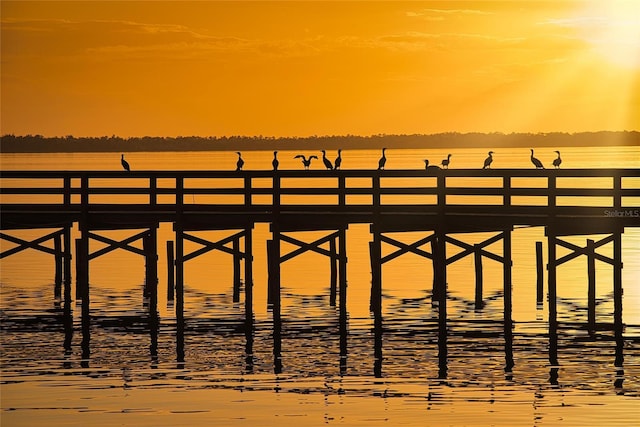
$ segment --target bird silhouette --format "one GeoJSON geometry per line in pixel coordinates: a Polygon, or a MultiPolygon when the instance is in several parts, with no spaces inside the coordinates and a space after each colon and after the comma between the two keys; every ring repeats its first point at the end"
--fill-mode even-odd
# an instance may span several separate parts
{"type": "Polygon", "coordinates": [[[342,160],[341,155],[341,149],[338,149],[338,155],[334,163],[334,167],[336,170],[340,169],[342,160]]]}
{"type": "Polygon", "coordinates": [[[302,163],[304,167],[305,170],[308,170],[311,164],[312,159],[318,159],[318,157],[314,155],[309,156],[308,160],[306,157],[306,156],[299,154],[301,155],[297,155],[293,157],[296,158],[300,158],[302,159],[302,163]]]}
{"type": "Polygon", "coordinates": [[[330,160],[327,159],[325,150],[321,150],[322,152],[322,160],[327,170],[333,170],[333,165],[330,160]]]}
{"type": "Polygon", "coordinates": [[[130,166],[128,162],[124,159],[124,154],[121,154],[121,164],[123,168],[127,171],[130,171],[130,166]]]}
{"type": "Polygon", "coordinates": [[[387,158],[386,160],[386,158],[385,154],[386,148],[382,148],[382,155],[380,159],[379,160],[378,166],[378,170],[384,170],[387,158]]]}
{"type": "Polygon", "coordinates": [[[441,168],[436,165],[430,165],[428,159],[424,159],[425,167],[426,170],[441,170],[439,169],[441,168]]]}
{"type": "Polygon", "coordinates": [[[448,154],[446,159],[443,159],[441,163],[442,167],[448,169],[450,163],[450,159],[452,155],[453,154],[448,154]]]}
{"type": "Polygon", "coordinates": [[[244,161],[241,156],[241,152],[236,152],[237,156],[238,154],[238,159],[236,165],[237,166],[236,171],[241,171],[244,165],[244,161]]]}
{"type": "Polygon", "coordinates": [[[279,166],[279,162],[277,158],[277,155],[278,151],[274,151],[273,154],[274,157],[273,158],[272,162],[273,170],[276,171],[277,171],[279,166]]]}
{"type": "Polygon", "coordinates": [[[538,159],[534,157],[534,151],[535,150],[531,149],[531,158],[530,156],[531,161],[536,168],[537,169],[544,169],[544,167],[541,161],[538,159]]]}
{"type": "Polygon", "coordinates": [[[488,153],[488,157],[486,158],[484,162],[483,169],[487,169],[491,167],[490,166],[493,160],[492,156],[493,152],[494,151],[489,151],[488,153]]]}
{"type": "Polygon", "coordinates": [[[553,160],[553,166],[557,169],[559,168],[561,163],[562,163],[562,160],[560,156],[560,152],[558,151],[556,151],[554,152],[558,154],[557,158],[553,160]]]}

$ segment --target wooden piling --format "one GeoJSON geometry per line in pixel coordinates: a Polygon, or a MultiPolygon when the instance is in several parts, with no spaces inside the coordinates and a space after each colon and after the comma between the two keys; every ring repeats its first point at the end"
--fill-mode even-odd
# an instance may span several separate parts
{"type": "Polygon", "coordinates": [[[67,226],[64,230],[63,237],[63,249],[64,253],[63,268],[64,298],[66,302],[71,300],[71,283],[72,279],[71,266],[72,261],[71,238],[71,226],[67,226]]]}
{"type": "Polygon", "coordinates": [[[596,284],[595,249],[595,242],[591,239],[587,239],[587,249],[586,247],[588,278],[588,326],[591,331],[595,331],[596,321],[596,284]]]}
{"type": "Polygon", "coordinates": [[[253,271],[252,267],[253,263],[252,240],[252,228],[248,227],[245,230],[244,260],[245,274],[245,336],[246,340],[245,345],[245,361],[247,373],[253,373],[253,344],[254,340],[253,297],[253,271]]]}
{"type": "Polygon", "coordinates": [[[175,306],[176,322],[184,322],[184,245],[183,232],[180,226],[177,226],[176,232],[175,251],[175,306]]]}
{"type": "Polygon", "coordinates": [[[338,255],[336,247],[336,238],[329,240],[330,264],[330,306],[334,307],[336,305],[337,283],[337,275],[338,259],[338,255]]]}
{"type": "Polygon", "coordinates": [[[54,298],[57,300],[61,299],[62,293],[63,260],[64,256],[62,248],[62,238],[61,234],[58,234],[53,237],[54,245],[55,274],[54,283],[54,298]]]}
{"type": "Polygon", "coordinates": [[[174,301],[175,275],[174,252],[174,241],[166,241],[167,265],[167,301],[174,301]]]}
{"type": "MultiPolygon", "coordinates": [[[[340,350],[340,363],[339,363],[341,375],[346,374],[347,348],[347,263],[348,260],[346,250],[346,230],[342,228],[339,232],[339,249],[338,253],[339,259],[339,298],[340,350]]],[[[335,239],[330,240],[333,241],[335,247],[335,239]]],[[[335,262],[331,264],[335,266],[335,262]]]]}
{"type": "MultiPolygon", "coordinates": [[[[338,253],[339,267],[339,286],[340,314],[346,316],[347,310],[346,304],[347,302],[347,265],[346,242],[346,234],[345,229],[339,229],[339,249],[338,253]]],[[[331,240],[335,243],[335,239],[331,240]]]]}
{"type": "Polygon", "coordinates": [[[504,312],[504,323],[505,349],[505,372],[510,373],[514,365],[513,352],[512,346],[513,338],[512,302],[512,252],[511,229],[508,229],[503,232],[503,282],[504,304],[503,310],[504,312]]]}
{"type": "Polygon", "coordinates": [[[372,278],[370,304],[370,311],[372,311],[375,316],[381,316],[382,310],[382,269],[380,249],[380,245],[381,245],[379,232],[375,231],[374,234],[374,241],[369,243],[372,274],[371,279],[372,278]]]}
{"type": "Polygon", "coordinates": [[[274,291],[274,278],[275,274],[274,269],[274,257],[273,240],[267,240],[266,244],[267,246],[267,267],[268,271],[267,288],[267,305],[273,305],[274,291]]]}
{"type": "Polygon", "coordinates": [[[272,283],[272,304],[273,326],[273,344],[274,366],[274,373],[278,374],[282,372],[281,339],[282,328],[281,309],[281,295],[280,272],[280,233],[278,224],[272,223],[272,230],[273,238],[271,247],[272,257],[272,283]]]}
{"type": "Polygon", "coordinates": [[[537,284],[536,288],[537,290],[536,297],[536,301],[538,305],[543,305],[544,287],[544,278],[543,255],[543,249],[542,242],[536,242],[536,262],[537,280],[537,284]]]}
{"type": "Polygon", "coordinates": [[[438,306],[438,348],[439,370],[439,379],[447,379],[447,360],[448,356],[447,341],[447,284],[446,265],[447,261],[446,254],[446,250],[445,233],[437,230],[435,242],[435,251],[434,255],[436,271],[434,273],[437,277],[437,289],[436,294],[438,306]]]}
{"type": "Polygon", "coordinates": [[[240,276],[241,265],[240,242],[239,238],[235,238],[232,243],[233,255],[233,302],[236,303],[240,301],[241,275],[240,276]]]}
{"type": "Polygon", "coordinates": [[[476,243],[474,246],[474,253],[475,275],[475,309],[478,310],[482,309],[483,305],[483,277],[482,254],[482,247],[476,243]]]}
{"type": "Polygon", "coordinates": [[[548,262],[547,266],[548,274],[548,310],[549,342],[549,361],[551,365],[558,365],[557,352],[557,315],[556,272],[557,265],[556,252],[556,238],[555,231],[551,227],[547,227],[548,247],[548,262]]]}
{"type": "Polygon", "coordinates": [[[248,226],[245,231],[245,245],[244,247],[245,251],[244,255],[245,279],[245,321],[253,325],[253,255],[252,248],[253,244],[252,239],[252,229],[248,226]]]}
{"type": "Polygon", "coordinates": [[[157,254],[157,230],[152,226],[147,233],[142,238],[143,247],[145,262],[145,283],[144,294],[145,298],[153,298],[153,294],[157,300],[157,285],[158,281],[157,266],[158,257],[157,254]]]}
{"type": "Polygon", "coordinates": [[[613,281],[614,303],[614,327],[621,332],[623,327],[622,318],[622,312],[623,308],[622,301],[623,292],[622,281],[622,270],[623,266],[622,259],[622,238],[621,240],[622,230],[615,230],[613,238],[613,257],[614,261],[613,270],[613,281]]]}

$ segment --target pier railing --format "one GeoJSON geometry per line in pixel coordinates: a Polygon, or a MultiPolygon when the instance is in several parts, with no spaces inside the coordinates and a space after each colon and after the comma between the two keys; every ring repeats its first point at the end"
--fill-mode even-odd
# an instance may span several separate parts
{"type": "Polygon", "coordinates": [[[640,216],[640,169],[563,169],[559,170],[505,169],[480,170],[457,169],[453,170],[421,170],[257,171],[5,171],[1,173],[2,210],[14,211],[18,209],[66,211],[85,210],[94,208],[170,212],[182,210],[277,213],[282,211],[301,212],[334,211],[338,214],[348,212],[372,214],[383,212],[483,213],[488,214],[518,213],[543,211],[547,214],[559,215],[579,213],[583,215],[640,216]]]}

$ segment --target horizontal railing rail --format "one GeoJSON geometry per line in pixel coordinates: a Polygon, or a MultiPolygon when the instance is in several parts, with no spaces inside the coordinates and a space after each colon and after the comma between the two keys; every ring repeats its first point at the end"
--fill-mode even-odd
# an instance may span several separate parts
{"type": "Polygon", "coordinates": [[[640,208],[640,169],[570,169],[548,170],[522,169],[498,169],[484,170],[459,169],[455,170],[389,170],[291,171],[133,171],[4,171],[0,173],[1,205],[6,208],[16,205],[62,205],[66,206],[124,204],[163,206],[206,205],[212,206],[233,205],[248,207],[317,205],[349,207],[367,205],[372,207],[429,205],[442,207],[468,205],[559,207],[594,207],[614,209],[640,208]],[[118,199],[125,196],[144,197],[134,202],[118,199]],[[52,196],[57,196],[55,200],[47,200],[52,196]]]}

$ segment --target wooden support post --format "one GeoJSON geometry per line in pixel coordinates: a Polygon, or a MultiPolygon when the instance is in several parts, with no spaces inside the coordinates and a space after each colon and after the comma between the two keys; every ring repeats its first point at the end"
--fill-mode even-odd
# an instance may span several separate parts
{"type": "Polygon", "coordinates": [[[249,373],[253,372],[253,329],[254,325],[253,312],[253,271],[252,266],[253,262],[252,243],[252,228],[248,226],[245,230],[244,262],[245,270],[245,336],[246,340],[245,351],[245,355],[246,371],[249,373]]]}
{"type": "Polygon", "coordinates": [[[587,239],[587,248],[586,256],[587,254],[588,274],[588,325],[590,331],[595,331],[596,321],[596,280],[595,273],[596,275],[595,264],[595,242],[591,239],[587,239]]]}
{"type": "Polygon", "coordinates": [[[437,288],[436,293],[436,298],[438,305],[438,322],[439,326],[438,333],[438,348],[439,370],[439,379],[447,379],[447,359],[448,355],[447,344],[447,305],[446,260],[446,251],[445,232],[437,231],[435,241],[435,248],[434,257],[436,269],[434,273],[437,277],[436,284],[437,288]]]}
{"type": "Polygon", "coordinates": [[[537,282],[537,286],[536,301],[538,306],[543,305],[544,285],[544,279],[543,256],[543,249],[542,242],[536,242],[536,260],[537,282]]]}
{"type": "Polygon", "coordinates": [[[268,270],[267,289],[267,305],[273,305],[274,289],[274,274],[275,276],[274,268],[274,257],[273,240],[267,240],[267,266],[268,270]]]}
{"type": "Polygon", "coordinates": [[[61,299],[62,293],[63,260],[64,256],[62,248],[62,238],[61,234],[56,234],[53,239],[54,243],[55,274],[54,283],[54,298],[57,300],[61,299]]]}
{"type": "Polygon", "coordinates": [[[149,298],[149,311],[151,316],[157,316],[157,300],[158,295],[157,291],[158,279],[158,265],[157,242],[157,230],[155,227],[151,227],[148,232],[143,238],[143,249],[145,253],[146,275],[145,287],[146,293],[146,297],[149,298]]]}
{"type": "Polygon", "coordinates": [[[79,296],[82,300],[81,313],[82,342],[81,342],[83,362],[80,363],[84,367],[88,367],[88,361],[90,354],[90,300],[89,277],[89,247],[88,232],[81,226],[81,238],[76,241],[77,273],[77,288],[81,291],[79,296]]]}
{"type": "Polygon", "coordinates": [[[241,265],[240,242],[239,237],[234,239],[232,243],[233,253],[233,302],[236,303],[240,301],[241,275],[240,276],[241,265]]]}
{"type": "MultiPolygon", "coordinates": [[[[347,300],[347,265],[346,242],[346,233],[345,229],[339,229],[339,248],[338,252],[339,268],[339,289],[340,309],[340,313],[346,316],[347,310],[346,304],[347,300]]],[[[335,239],[331,240],[335,243],[335,239]]]]}
{"type": "Polygon", "coordinates": [[[513,340],[512,302],[512,260],[511,229],[506,229],[503,234],[503,282],[504,304],[504,325],[505,347],[505,372],[510,374],[514,365],[512,342],[513,340]]]}
{"type": "Polygon", "coordinates": [[[184,241],[183,232],[180,225],[176,224],[175,258],[175,306],[176,322],[184,322],[184,241]]]}
{"type": "Polygon", "coordinates": [[[184,271],[184,232],[183,228],[184,192],[184,177],[176,177],[176,221],[174,225],[175,235],[175,303],[176,326],[177,328],[176,335],[176,350],[177,360],[179,364],[184,362],[184,271]]]}
{"type": "Polygon", "coordinates": [[[144,294],[145,298],[155,298],[157,302],[157,285],[158,281],[157,264],[158,260],[157,249],[157,231],[155,227],[151,227],[148,232],[143,237],[143,250],[145,254],[145,283],[144,294]]]}
{"type": "Polygon", "coordinates": [[[244,256],[245,278],[245,313],[246,319],[253,321],[253,273],[252,228],[247,227],[245,231],[245,252],[244,256]]]}
{"type": "Polygon", "coordinates": [[[476,244],[474,247],[475,278],[475,309],[478,310],[482,309],[483,305],[483,277],[482,254],[482,249],[481,245],[476,244]]]}
{"type": "Polygon", "coordinates": [[[329,241],[330,250],[329,248],[330,254],[330,306],[334,307],[336,305],[337,283],[338,280],[337,275],[338,259],[338,255],[336,247],[336,239],[334,238],[329,241]]]}
{"type": "Polygon", "coordinates": [[[280,237],[279,224],[273,222],[272,229],[273,238],[271,250],[272,254],[272,300],[273,330],[273,335],[274,373],[278,374],[282,372],[281,339],[282,326],[281,313],[281,294],[280,271],[280,237]]]}
{"type": "Polygon", "coordinates": [[[63,268],[64,297],[65,301],[71,301],[71,283],[72,279],[71,266],[72,259],[71,240],[71,226],[66,226],[64,230],[63,237],[63,249],[64,253],[63,268]]]}
{"type": "Polygon", "coordinates": [[[82,237],[76,240],[76,299],[82,299],[86,291],[85,287],[88,287],[88,266],[89,262],[88,257],[88,241],[86,237],[82,237]]]}
{"type": "Polygon", "coordinates": [[[433,273],[432,292],[432,305],[436,305],[438,300],[437,291],[438,293],[438,276],[437,272],[438,268],[437,263],[437,238],[434,234],[434,238],[431,241],[432,266],[433,273]]]}
{"type": "MultiPolygon", "coordinates": [[[[556,238],[555,231],[551,227],[547,228],[548,246],[548,290],[549,318],[548,322],[549,328],[549,362],[553,366],[558,365],[557,352],[557,326],[558,328],[557,319],[556,270],[557,266],[556,251],[556,238]]],[[[552,371],[551,378],[552,382],[557,381],[557,377],[554,378],[553,372],[557,373],[557,371],[552,371]]]]}
{"type": "Polygon", "coordinates": [[[381,243],[379,231],[374,231],[374,241],[370,243],[370,252],[372,275],[372,279],[370,303],[370,309],[374,314],[376,316],[381,316],[382,310],[382,275],[381,252],[381,243]]]}
{"type": "MultiPolygon", "coordinates": [[[[347,348],[347,262],[348,260],[346,250],[346,229],[339,229],[339,248],[338,252],[339,260],[339,313],[340,335],[340,371],[342,375],[346,372],[347,348]]],[[[331,239],[335,243],[335,239],[331,239]]]]}
{"type": "MultiPolygon", "coordinates": [[[[622,259],[622,230],[616,230],[614,233],[613,246],[613,256],[614,260],[613,269],[613,281],[614,303],[614,328],[617,342],[622,342],[623,321],[622,312],[623,308],[622,301],[623,292],[622,279],[622,270],[623,266],[622,259]]],[[[616,355],[615,366],[622,367],[623,361],[622,348],[616,355]]]]}
{"type": "Polygon", "coordinates": [[[167,301],[173,301],[174,299],[175,278],[174,249],[174,241],[166,241],[167,261],[167,301]]]}

